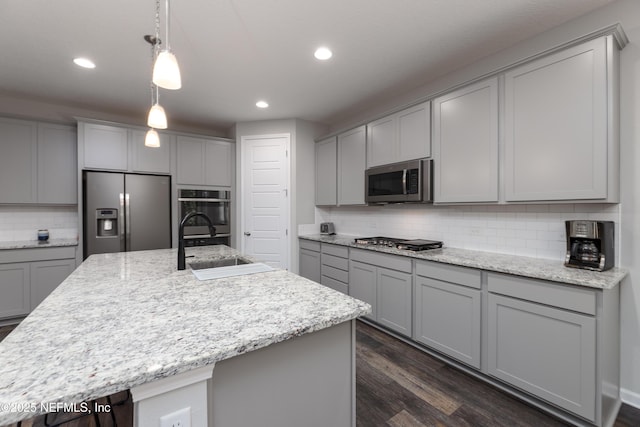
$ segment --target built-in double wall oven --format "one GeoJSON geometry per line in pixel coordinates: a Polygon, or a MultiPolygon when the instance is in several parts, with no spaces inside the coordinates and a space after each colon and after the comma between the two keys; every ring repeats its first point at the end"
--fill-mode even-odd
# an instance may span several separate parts
{"type": "Polygon", "coordinates": [[[185,242],[185,246],[197,246],[221,244],[230,245],[231,229],[231,192],[227,191],[190,189],[179,189],[178,207],[179,211],[179,223],[189,212],[202,212],[208,216],[211,220],[216,229],[216,236],[212,238],[209,237],[209,230],[206,222],[201,217],[194,217],[186,224],[184,230],[185,242]]]}

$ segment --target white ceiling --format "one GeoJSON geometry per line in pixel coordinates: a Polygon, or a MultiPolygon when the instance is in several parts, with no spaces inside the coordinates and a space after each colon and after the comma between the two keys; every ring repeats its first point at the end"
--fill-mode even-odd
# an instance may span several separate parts
{"type": "MultiPolygon", "coordinates": [[[[171,46],[181,65],[183,88],[177,91],[161,90],[160,100],[167,112],[170,128],[172,120],[224,129],[235,122],[295,117],[329,124],[342,116],[358,111],[390,94],[407,92],[451,71],[611,2],[605,0],[171,0],[171,46]],[[328,45],[335,53],[329,62],[316,61],[312,52],[318,45],[328,45]],[[256,109],[255,101],[266,99],[272,105],[266,110],[256,109]]],[[[139,117],[144,117],[150,105],[151,51],[143,36],[154,33],[155,0],[0,0],[0,92],[139,117]],[[92,58],[98,66],[93,70],[80,69],[72,63],[73,57],[82,55],[92,58]]]]}

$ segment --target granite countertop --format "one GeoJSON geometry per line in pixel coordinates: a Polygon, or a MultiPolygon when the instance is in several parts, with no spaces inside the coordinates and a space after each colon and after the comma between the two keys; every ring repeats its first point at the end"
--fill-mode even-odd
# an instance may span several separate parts
{"type": "Polygon", "coordinates": [[[440,249],[417,252],[386,247],[369,246],[354,243],[355,236],[313,234],[315,235],[300,235],[299,238],[310,240],[404,256],[419,259],[479,269],[488,271],[511,274],[525,277],[601,289],[611,289],[618,285],[629,272],[625,269],[615,267],[603,272],[598,272],[565,267],[562,261],[519,256],[463,249],[444,247],[440,249]]]}
{"type": "Polygon", "coordinates": [[[50,239],[44,242],[36,240],[16,241],[0,241],[0,250],[15,249],[45,248],[75,246],[79,245],[77,239],[50,239]]]}
{"type": "MultiPolygon", "coordinates": [[[[189,269],[182,271],[176,269],[177,249],[162,250],[93,255],[81,265],[0,344],[0,426],[34,416],[37,412],[15,413],[7,403],[39,405],[43,402],[80,402],[93,399],[207,365],[298,336],[345,322],[370,312],[370,305],[284,270],[199,282],[189,269]]],[[[221,245],[186,248],[187,262],[228,258],[241,255],[236,251],[221,245]]]]}

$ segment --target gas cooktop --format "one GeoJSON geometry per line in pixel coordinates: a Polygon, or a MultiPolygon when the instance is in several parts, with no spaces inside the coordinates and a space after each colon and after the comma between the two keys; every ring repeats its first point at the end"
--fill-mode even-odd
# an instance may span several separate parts
{"type": "Polygon", "coordinates": [[[379,237],[374,237],[358,238],[354,239],[354,243],[364,245],[381,246],[414,251],[420,251],[441,248],[444,244],[440,241],[418,239],[413,240],[409,239],[401,239],[377,236],[379,237]]]}

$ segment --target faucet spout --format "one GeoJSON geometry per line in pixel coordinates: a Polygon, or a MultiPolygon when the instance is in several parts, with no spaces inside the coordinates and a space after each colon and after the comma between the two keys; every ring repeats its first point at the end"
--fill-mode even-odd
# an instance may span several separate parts
{"type": "Polygon", "coordinates": [[[207,215],[202,212],[190,212],[183,218],[180,224],[179,228],[178,245],[177,265],[178,270],[185,270],[185,255],[184,232],[184,227],[188,221],[195,217],[202,217],[208,224],[210,235],[213,238],[216,234],[216,230],[211,220],[207,215]]]}

